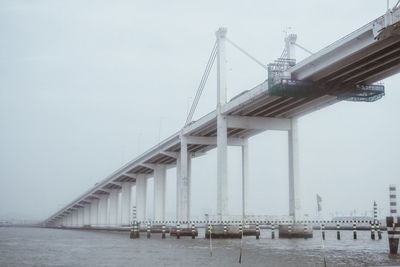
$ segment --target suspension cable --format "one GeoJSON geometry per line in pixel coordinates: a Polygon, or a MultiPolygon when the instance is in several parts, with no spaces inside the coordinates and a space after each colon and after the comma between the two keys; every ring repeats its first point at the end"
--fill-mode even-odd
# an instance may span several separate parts
{"type": "Polygon", "coordinates": [[[217,49],[217,40],[214,44],[211,54],[207,63],[206,68],[204,72],[197,90],[195,97],[191,106],[190,111],[186,120],[185,125],[186,127],[192,120],[193,116],[196,109],[201,95],[203,91],[208,78],[212,67],[216,57],[217,49]]]}
{"type": "Polygon", "coordinates": [[[226,38],[227,42],[229,43],[236,48],[241,52],[251,59],[256,63],[262,67],[262,68],[267,70],[268,69],[267,66],[260,61],[255,58],[255,57],[251,55],[247,52],[232,41],[230,39],[226,38]]]}

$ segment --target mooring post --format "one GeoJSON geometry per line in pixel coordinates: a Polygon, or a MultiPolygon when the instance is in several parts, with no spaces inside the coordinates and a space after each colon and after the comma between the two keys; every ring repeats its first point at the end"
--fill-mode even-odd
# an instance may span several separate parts
{"type": "Polygon", "coordinates": [[[177,239],[180,239],[180,224],[178,221],[176,228],[176,235],[177,239]]]}
{"type": "Polygon", "coordinates": [[[192,239],[195,239],[196,234],[195,225],[193,222],[191,225],[191,229],[192,239]]]}
{"type": "Polygon", "coordinates": [[[130,236],[131,240],[132,239],[141,237],[139,235],[138,222],[136,221],[133,222],[133,227],[131,231],[130,236]]]}
{"type": "Polygon", "coordinates": [[[305,222],[303,226],[304,238],[305,239],[309,238],[307,237],[308,227],[308,226],[306,222],[305,222]]]}
{"type": "Polygon", "coordinates": [[[382,239],[382,234],[380,228],[380,222],[378,221],[376,226],[377,228],[378,239],[382,239]]]}
{"type": "Polygon", "coordinates": [[[388,237],[390,252],[390,254],[395,255],[397,255],[400,235],[400,217],[397,217],[397,203],[396,186],[394,185],[390,185],[389,188],[390,210],[390,212],[391,216],[386,217],[386,221],[388,237]]]}
{"type": "Polygon", "coordinates": [[[228,235],[227,234],[227,225],[225,221],[223,227],[224,236],[228,235]]]}
{"type": "Polygon", "coordinates": [[[147,238],[150,239],[151,235],[151,227],[149,221],[147,224],[147,229],[146,230],[147,234],[147,238]]]}
{"type": "Polygon", "coordinates": [[[275,239],[275,226],[273,222],[271,225],[271,238],[274,239],[275,239]]]}
{"type": "Polygon", "coordinates": [[[321,227],[322,239],[325,240],[325,226],[323,222],[321,225],[321,227]]]}
{"type": "Polygon", "coordinates": [[[340,223],[338,223],[336,224],[337,234],[337,240],[340,240],[341,239],[340,234],[340,223]]]}
{"type": "Polygon", "coordinates": [[[356,240],[357,238],[357,227],[355,222],[353,222],[353,239],[356,240]]]}
{"type": "Polygon", "coordinates": [[[163,222],[162,229],[162,239],[165,239],[166,235],[165,232],[166,234],[166,228],[164,223],[163,222]]]}
{"type": "Polygon", "coordinates": [[[258,240],[260,236],[260,232],[259,223],[256,223],[256,239],[258,240]]]}
{"type": "Polygon", "coordinates": [[[374,222],[370,222],[371,235],[371,239],[374,240],[375,240],[375,228],[374,230],[375,226],[374,228],[374,222]]]}

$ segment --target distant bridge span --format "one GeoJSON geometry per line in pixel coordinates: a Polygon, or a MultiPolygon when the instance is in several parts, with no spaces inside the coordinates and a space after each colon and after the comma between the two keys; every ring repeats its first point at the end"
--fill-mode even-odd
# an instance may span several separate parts
{"type": "Polygon", "coordinates": [[[212,149],[217,147],[217,215],[222,219],[228,215],[227,206],[228,199],[227,188],[227,145],[242,146],[243,206],[243,214],[245,214],[248,151],[247,138],[267,130],[288,131],[289,157],[289,216],[298,216],[298,161],[297,118],[311,112],[343,100],[362,101],[375,101],[384,95],[384,87],[374,83],[400,72],[400,9],[396,8],[300,62],[296,64],[293,58],[296,36],[290,35],[286,37],[285,57],[268,65],[269,74],[268,80],[250,90],[244,92],[227,102],[226,97],[226,80],[225,51],[226,29],[220,28],[217,33],[217,78],[218,100],[216,109],[198,120],[190,123],[179,131],[120,168],[47,219],[44,225],[80,227],[84,225],[107,226],[129,225],[131,218],[131,187],[136,185],[136,220],[141,221],[149,219],[146,214],[146,195],[147,179],[154,176],[154,221],[165,221],[166,168],[177,167],[177,203],[176,218],[180,221],[190,221],[191,158],[199,156],[212,149]]]}

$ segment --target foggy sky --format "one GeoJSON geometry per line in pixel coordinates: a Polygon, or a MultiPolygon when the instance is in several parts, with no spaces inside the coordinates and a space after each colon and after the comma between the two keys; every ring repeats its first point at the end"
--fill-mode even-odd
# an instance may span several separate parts
{"type": "MultiPolygon", "coordinates": [[[[121,166],[182,127],[215,39],[215,31],[221,26],[228,27],[228,37],[265,63],[271,62],[281,55],[285,30],[298,34],[298,43],[312,51],[317,51],[385,13],[386,1],[325,1],[311,0],[283,2],[266,0],[252,1],[26,1],[1,0],[0,8],[0,218],[45,219],[121,166]]],[[[300,169],[302,208],[305,213],[315,214],[315,193],[321,195],[324,216],[347,214],[355,210],[360,214],[371,212],[373,200],[377,201],[383,216],[388,210],[388,183],[399,183],[400,126],[399,122],[400,74],[385,81],[386,97],[374,103],[359,103],[343,102],[305,116],[299,120],[300,148],[300,169]]],[[[282,132],[266,132],[250,139],[249,214],[288,214],[287,134],[282,132]]],[[[216,150],[193,160],[192,189],[192,216],[198,216],[216,210],[216,150]]],[[[228,45],[228,99],[264,81],[268,73],[228,45]]],[[[240,214],[240,152],[238,148],[229,148],[229,209],[232,214],[240,214]]],[[[213,71],[200,102],[195,119],[214,109],[216,104],[216,79],[213,71]]],[[[167,216],[174,219],[176,186],[175,169],[170,169],[167,178],[167,216]]],[[[148,209],[151,214],[151,178],[148,187],[148,209]]],[[[297,50],[298,60],[308,55],[297,50]]]]}

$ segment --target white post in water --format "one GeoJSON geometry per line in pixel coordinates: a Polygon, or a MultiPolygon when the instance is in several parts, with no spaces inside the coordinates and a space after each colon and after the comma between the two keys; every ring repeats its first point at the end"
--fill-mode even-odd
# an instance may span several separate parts
{"type": "Polygon", "coordinates": [[[242,218],[243,220],[245,216],[248,208],[247,205],[248,204],[247,199],[248,194],[247,190],[248,186],[247,187],[248,177],[248,139],[244,139],[242,147],[242,218]]]}
{"type": "Polygon", "coordinates": [[[99,199],[96,198],[91,201],[90,212],[90,222],[91,226],[95,226],[98,225],[98,215],[99,203],[99,199]]]}
{"type": "Polygon", "coordinates": [[[177,204],[177,208],[176,217],[178,221],[190,221],[191,189],[191,156],[188,152],[187,147],[187,137],[180,135],[181,142],[180,153],[177,159],[177,204]]]}
{"type": "Polygon", "coordinates": [[[131,202],[131,194],[133,182],[124,182],[122,183],[121,196],[121,225],[128,225],[130,224],[131,202]]]}
{"type": "Polygon", "coordinates": [[[146,220],[146,213],[147,183],[147,179],[146,175],[142,174],[138,174],[136,180],[136,199],[137,217],[137,221],[142,222],[146,220]]]}
{"type": "Polygon", "coordinates": [[[226,117],[221,112],[222,106],[226,104],[227,98],[226,68],[226,59],[225,48],[227,29],[225,28],[221,28],[216,32],[217,42],[217,109],[216,107],[217,115],[217,215],[221,221],[222,217],[227,214],[228,204],[228,194],[227,190],[228,188],[227,165],[227,124],[226,117]]]}
{"type": "Polygon", "coordinates": [[[109,196],[109,224],[112,226],[116,226],[118,223],[118,203],[119,189],[111,189],[109,196]]]}
{"type": "Polygon", "coordinates": [[[102,226],[104,226],[107,224],[108,212],[108,195],[106,194],[101,194],[99,197],[98,216],[98,224],[102,226]]]}
{"type": "Polygon", "coordinates": [[[296,216],[298,216],[299,211],[300,207],[299,176],[299,160],[298,156],[299,152],[298,143],[298,122],[296,117],[291,120],[291,128],[288,132],[288,143],[289,165],[289,215],[293,217],[293,220],[296,220],[296,216]]]}
{"type": "Polygon", "coordinates": [[[157,221],[164,221],[165,219],[165,214],[166,186],[165,188],[166,180],[166,166],[164,165],[159,164],[155,166],[154,171],[154,220],[157,221]]]}

